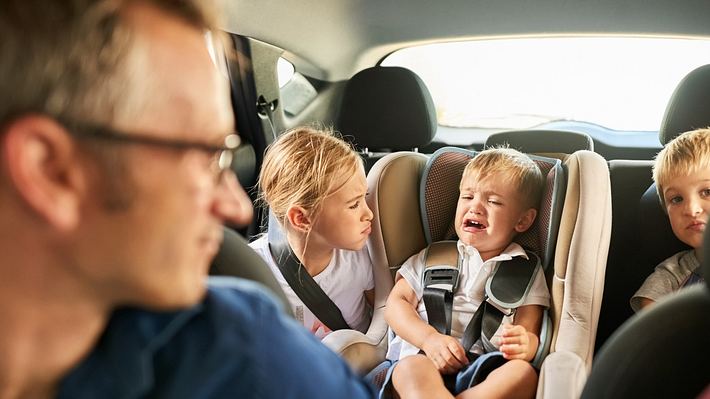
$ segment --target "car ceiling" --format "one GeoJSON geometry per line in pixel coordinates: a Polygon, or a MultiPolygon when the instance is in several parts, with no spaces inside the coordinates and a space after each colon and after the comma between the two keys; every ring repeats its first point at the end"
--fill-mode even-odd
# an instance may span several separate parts
{"type": "Polygon", "coordinates": [[[285,57],[295,64],[298,70],[316,78],[331,81],[345,79],[362,69],[374,65],[391,51],[411,45],[438,41],[533,35],[600,34],[710,36],[710,1],[622,0],[370,0],[223,0],[226,4],[225,30],[259,40],[286,50],[285,57]]]}

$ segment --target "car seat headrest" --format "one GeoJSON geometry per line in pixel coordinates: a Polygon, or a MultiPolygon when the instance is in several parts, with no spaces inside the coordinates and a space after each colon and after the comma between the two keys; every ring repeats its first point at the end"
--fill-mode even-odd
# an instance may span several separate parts
{"type": "MultiPolygon", "coordinates": [[[[456,239],[454,220],[459,193],[458,187],[464,169],[469,160],[477,155],[477,152],[451,147],[444,147],[432,154],[424,169],[420,184],[420,211],[427,243],[443,240],[456,239]]],[[[536,163],[546,178],[546,183],[536,219],[532,226],[525,232],[518,235],[514,240],[527,249],[534,251],[540,256],[543,267],[547,268],[553,259],[566,187],[566,180],[560,160],[549,158],[529,155],[536,163]]]]}
{"type": "Polygon", "coordinates": [[[430,94],[424,83],[413,71],[400,67],[378,67],[362,70],[349,80],[344,91],[340,114],[336,126],[337,130],[345,136],[352,136],[357,146],[374,150],[381,150],[385,149],[390,151],[409,150],[427,145],[432,141],[436,132],[437,122],[435,108],[430,94]]]}
{"type": "Polygon", "coordinates": [[[710,65],[706,65],[693,70],[681,80],[671,97],[667,106],[659,131],[659,140],[664,146],[675,137],[684,132],[710,126],[710,110],[707,105],[710,101],[710,65]]]}
{"type": "Polygon", "coordinates": [[[585,150],[594,151],[594,144],[591,136],[585,133],[556,130],[545,130],[532,129],[528,130],[518,130],[495,133],[489,136],[484,144],[486,148],[505,145],[525,153],[559,153],[570,154],[579,150],[585,150]]]}

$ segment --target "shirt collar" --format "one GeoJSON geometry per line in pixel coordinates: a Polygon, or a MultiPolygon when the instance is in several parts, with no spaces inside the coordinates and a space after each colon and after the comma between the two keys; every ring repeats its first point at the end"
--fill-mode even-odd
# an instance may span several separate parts
{"type": "MultiPolygon", "coordinates": [[[[528,260],[528,256],[525,250],[518,244],[512,241],[500,254],[490,259],[486,262],[500,261],[509,260],[517,256],[521,256],[528,260]]],[[[457,247],[460,257],[466,255],[471,256],[476,255],[480,260],[480,255],[478,251],[474,246],[468,245],[464,243],[459,239],[457,242],[457,247]]]]}

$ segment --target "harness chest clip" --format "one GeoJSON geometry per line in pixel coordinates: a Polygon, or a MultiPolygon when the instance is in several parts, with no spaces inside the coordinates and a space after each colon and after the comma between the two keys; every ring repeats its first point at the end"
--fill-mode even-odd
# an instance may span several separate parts
{"type": "Polygon", "coordinates": [[[426,268],[422,277],[423,285],[424,289],[428,288],[439,289],[453,293],[458,286],[459,278],[459,268],[443,265],[438,266],[432,266],[426,268]]]}

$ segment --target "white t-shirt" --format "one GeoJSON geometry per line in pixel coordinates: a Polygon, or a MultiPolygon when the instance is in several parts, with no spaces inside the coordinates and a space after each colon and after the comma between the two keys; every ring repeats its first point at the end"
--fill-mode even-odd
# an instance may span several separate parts
{"type": "MultiPolygon", "coordinates": [[[[511,243],[500,255],[483,262],[478,251],[474,247],[463,244],[459,239],[457,246],[459,254],[462,258],[458,287],[453,297],[451,335],[460,340],[468,323],[482,301],[484,297],[486,281],[492,272],[496,262],[508,260],[515,256],[522,256],[528,259],[524,249],[515,243],[511,243]]],[[[423,298],[422,278],[425,262],[425,249],[421,252],[409,258],[401,267],[398,272],[415,292],[419,301],[417,311],[422,320],[428,321],[423,298]]],[[[521,306],[534,304],[549,307],[550,295],[546,282],[544,273],[540,267],[527,297],[521,306]]],[[[396,360],[418,353],[420,349],[390,332],[387,359],[396,360]]],[[[513,322],[512,316],[504,316],[501,326],[496,332],[491,340],[495,346],[499,348],[499,339],[502,332],[502,324],[509,324],[513,322]]],[[[482,349],[478,343],[470,350],[475,353],[483,353],[482,349]]]]}
{"type": "MultiPolygon", "coordinates": [[[[374,280],[372,270],[372,264],[366,245],[361,251],[352,251],[336,249],[330,262],[322,272],[313,277],[315,281],[340,310],[349,327],[365,333],[370,323],[370,309],[363,292],[374,288],[374,280]]],[[[295,317],[320,340],[332,331],[313,315],[313,314],[303,303],[284,278],[270,253],[267,236],[263,236],[249,244],[266,262],[288,298],[295,317]]]]}

